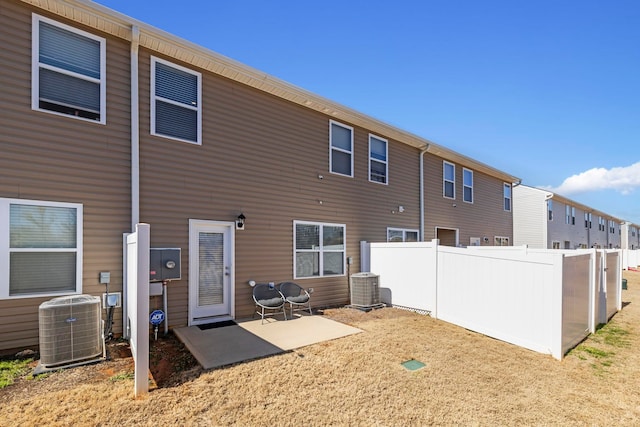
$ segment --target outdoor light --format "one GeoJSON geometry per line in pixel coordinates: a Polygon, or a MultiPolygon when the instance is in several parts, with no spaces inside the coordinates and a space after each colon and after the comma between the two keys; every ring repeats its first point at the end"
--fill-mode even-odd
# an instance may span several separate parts
{"type": "Polygon", "coordinates": [[[236,229],[239,230],[244,230],[245,222],[246,218],[242,212],[236,219],[236,229]]]}

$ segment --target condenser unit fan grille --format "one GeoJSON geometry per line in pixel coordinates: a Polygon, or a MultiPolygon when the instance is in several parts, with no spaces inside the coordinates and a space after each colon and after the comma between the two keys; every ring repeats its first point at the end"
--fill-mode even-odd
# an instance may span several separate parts
{"type": "Polygon", "coordinates": [[[55,298],[40,305],[39,313],[40,362],[43,367],[48,367],[72,363],[100,356],[103,350],[102,346],[100,297],[87,295],[55,298]]]}
{"type": "Polygon", "coordinates": [[[379,276],[371,273],[359,273],[351,275],[351,305],[366,307],[372,307],[380,304],[379,289],[379,276]]]}

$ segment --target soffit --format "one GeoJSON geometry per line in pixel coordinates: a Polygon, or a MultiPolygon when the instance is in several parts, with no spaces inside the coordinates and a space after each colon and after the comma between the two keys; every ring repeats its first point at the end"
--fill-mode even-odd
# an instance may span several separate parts
{"type": "Polygon", "coordinates": [[[139,29],[139,45],[158,53],[222,76],[327,115],[336,120],[343,121],[366,129],[371,132],[433,154],[447,160],[500,179],[508,183],[520,182],[519,178],[436,144],[426,139],[393,126],[300,88],[198,45],[179,38],[173,35],[96,3],[86,0],[21,0],[25,3],[128,41],[132,41],[132,25],[139,29]]]}

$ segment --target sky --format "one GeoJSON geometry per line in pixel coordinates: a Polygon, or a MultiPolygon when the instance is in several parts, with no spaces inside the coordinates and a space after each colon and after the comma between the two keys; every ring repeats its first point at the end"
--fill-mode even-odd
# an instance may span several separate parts
{"type": "Polygon", "coordinates": [[[415,0],[233,1],[197,0],[97,0],[101,4],[372,117],[415,134],[522,179],[524,185],[549,189],[563,196],[640,226],[640,2],[636,0],[415,0]]]}

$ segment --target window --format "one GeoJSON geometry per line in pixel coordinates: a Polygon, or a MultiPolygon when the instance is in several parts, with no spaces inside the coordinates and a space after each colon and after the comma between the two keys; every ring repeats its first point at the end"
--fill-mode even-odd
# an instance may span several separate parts
{"type": "Polygon", "coordinates": [[[32,18],[32,109],[49,112],[102,123],[106,123],[106,114],[105,99],[106,95],[105,70],[106,44],[105,39],[35,14],[32,18]]]}
{"type": "Polygon", "coordinates": [[[548,214],[548,220],[551,221],[553,220],[553,202],[552,200],[548,200],[547,202],[548,214]]]}
{"type": "Polygon", "coordinates": [[[455,165],[451,163],[444,161],[443,164],[443,197],[448,198],[455,199],[455,165]]]}
{"type": "Polygon", "coordinates": [[[568,205],[566,205],[565,208],[566,215],[565,218],[565,222],[566,224],[570,224],[571,222],[571,207],[568,205]]]}
{"type": "Polygon", "coordinates": [[[552,244],[552,249],[560,249],[560,242],[558,241],[553,241],[552,244]]]}
{"type": "Polygon", "coordinates": [[[473,171],[465,168],[463,170],[463,202],[473,203],[473,171]]]}
{"type": "Polygon", "coordinates": [[[345,225],[294,221],[295,269],[295,278],[318,277],[344,275],[345,255],[345,225]]]}
{"type": "Polygon", "coordinates": [[[0,256],[0,270],[3,276],[0,282],[0,298],[44,296],[81,293],[82,273],[82,205],[77,204],[44,202],[18,199],[0,199],[0,244],[8,250],[8,256],[0,256]]]}
{"type": "Polygon", "coordinates": [[[504,211],[511,211],[511,195],[512,189],[510,184],[504,183],[503,186],[504,211]]]}
{"type": "Polygon", "coordinates": [[[494,237],[494,242],[495,246],[509,246],[509,237],[497,236],[494,237]]]}
{"type": "Polygon", "coordinates": [[[372,135],[369,135],[369,180],[373,182],[379,182],[377,183],[387,184],[388,168],[387,156],[388,154],[388,141],[372,135]]]}
{"type": "Polygon", "coordinates": [[[387,228],[387,242],[418,242],[419,231],[417,230],[409,229],[391,228],[387,228]]]}
{"type": "Polygon", "coordinates": [[[605,229],[604,218],[600,217],[598,217],[598,230],[600,231],[604,231],[605,229]]]}
{"type": "Polygon", "coordinates": [[[584,216],[585,220],[585,228],[592,228],[592,214],[590,213],[585,212],[584,216]]]}
{"type": "Polygon", "coordinates": [[[575,207],[571,207],[571,224],[574,225],[575,225],[576,210],[575,207]]]}
{"type": "Polygon", "coordinates": [[[353,177],[353,128],[330,120],[330,172],[337,174],[353,177]]]}
{"type": "Polygon", "coordinates": [[[170,138],[191,143],[201,144],[201,123],[202,119],[201,96],[201,74],[180,66],[152,56],[151,65],[151,134],[170,138]]]}

